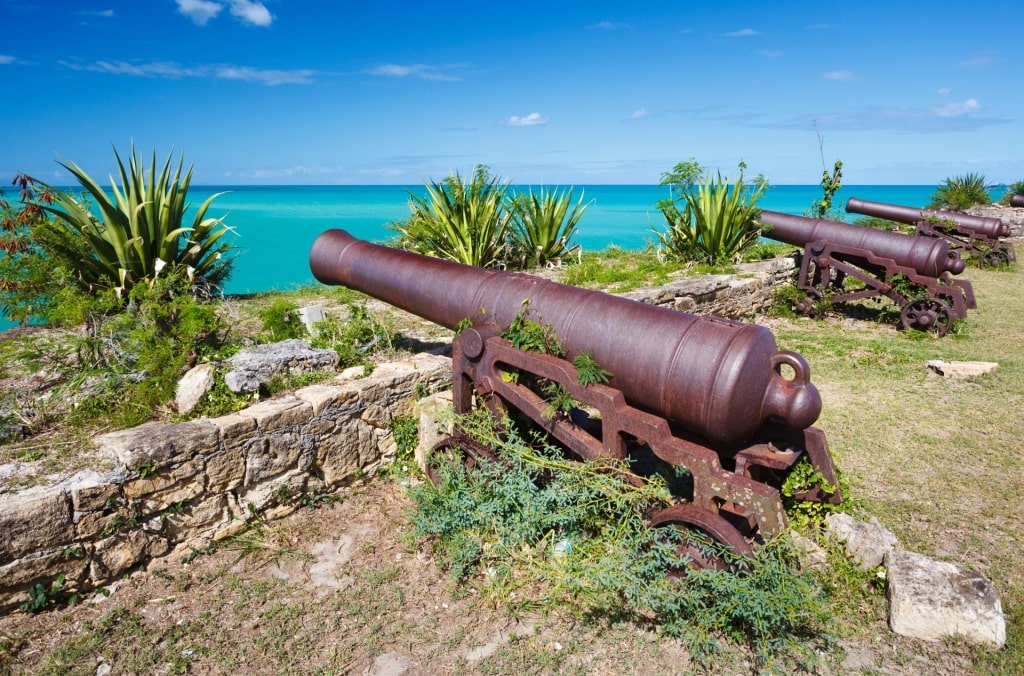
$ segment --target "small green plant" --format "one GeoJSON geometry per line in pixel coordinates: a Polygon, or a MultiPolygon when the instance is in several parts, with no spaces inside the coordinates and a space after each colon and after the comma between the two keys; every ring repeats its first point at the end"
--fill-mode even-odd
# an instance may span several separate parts
{"type": "Polygon", "coordinates": [[[552,326],[530,319],[529,298],[523,300],[520,309],[508,326],[501,334],[502,338],[509,341],[517,350],[531,351],[558,356],[563,356],[565,353],[552,326]]]}
{"type": "Polygon", "coordinates": [[[531,187],[528,194],[518,194],[511,200],[513,218],[511,234],[512,248],[520,254],[521,267],[542,266],[559,262],[575,248],[571,240],[577,230],[577,226],[588,206],[583,203],[583,194],[573,206],[573,192],[571,188],[561,192],[542,188],[536,195],[531,187]]]}
{"type": "Polygon", "coordinates": [[[299,315],[299,307],[294,303],[285,299],[277,299],[269,306],[260,312],[260,317],[262,321],[262,334],[270,341],[281,341],[290,339],[303,338],[307,336],[307,331],[299,315]]]}
{"type": "Polygon", "coordinates": [[[339,356],[339,367],[344,367],[360,365],[370,365],[370,356],[393,349],[396,336],[393,323],[386,318],[370,312],[364,303],[350,303],[348,307],[348,316],[340,322],[331,317],[315,325],[316,335],[310,342],[311,346],[318,348],[327,348],[335,350],[339,356]]]}
{"type": "Polygon", "coordinates": [[[608,383],[613,374],[610,372],[600,367],[594,357],[592,352],[588,351],[578,354],[573,360],[573,364],[577,371],[579,383],[585,385],[600,383],[608,383]]]}
{"type": "Polygon", "coordinates": [[[663,172],[660,178],[659,186],[669,186],[669,199],[675,199],[677,190],[681,194],[688,192],[698,183],[705,171],[692,156],[689,160],[677,163],[671,171],[663,172]]]}
{"type": "Polygon", "coordinates": [[[745,251],[757,242],[761,233],[756,223],[757,214],[756,202],[767,188],[767,181],[762,177],[756,178],[751,187],[745,186],[743,172],[745,165],[741,162],[739,177],[734,184],[719,173],[714,179],[708,173],[700,184],[684,192],[678,200],[663,200],[657,205],[667,224],[667,230],[654,230],[666,258],[677,261],[707,263],[713,265],[726,264],[741,260],[745,251]],[[682,202],[683,210],[676,205],[682,202]]]}
{"type": "Polygon", "coordinates": [[[834,196],[842,186],[842,164],[841,160],[836,160],[831,175],[827,170],[823,170],[821,184],[823,191],[822,199],[814,202],[811,207],[809,217],[820,219],[843,220],[833,206],[834,196]]]}
{"type": "Polygon", "coordinates": [[[991,204],[990,186],[986,181],[984,175],[973,172],[947,178],[936,190],[932,195],[927,208],[954,211],[964,211],[973,206],[991,204]]]}
{"type": "Polygon", "coordinates": [[[840,473],[838,485],[831,485],[805,456],[800,458],[787,476],[780,489],[785,510],[792,526],[799,530],[818,529],[823,527],[825,518],[830,514],[839,511],[843,506],[821,501],[805,500],[799,497],[816,488],[830,495],[841,488],[845,497],[849,495],[849,486],[840,473]]]}
{"type": "Polygon", "coordinates": [[[38,582],[27,591],[29,598],[18,607],[24,612],[35,613],[39,612],[56,601],[60,597],[65,584],[66,578],[64,574],[60,574],[48,585],[38,582]]]}

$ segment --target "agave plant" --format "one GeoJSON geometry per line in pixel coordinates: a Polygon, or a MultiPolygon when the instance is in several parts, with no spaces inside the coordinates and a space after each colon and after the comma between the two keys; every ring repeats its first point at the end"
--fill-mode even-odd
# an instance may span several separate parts
{"type": "Polygon", "coordinates": [[[745,187],[742,172],[735,185],[718,173],[714,179],[708,173],[694,189],[683,192],[680,201],[683,206],[681,211],[674,200],[663,200],[658,206],[667,222],[667,231],[655,231],[664,254],[671,260],[699,262],[714,265],[732,262],[759,240],[760,230],[755,223],[759,212],[755,205],[767,186],[767,182],[759,176],[751,188],[745,187]]]}
{"type": "Polygon", "coordinates": [[[511,215],[505,204],[505,197],[510,184],[501,182],[500,177],[491,177],[487,165],[478,165],[470,182],[466,183],[457,172],[440,183],[432,181],[426,185],[427,197],[420,197],[410,194],[410,207],[413,213],[408,220],[391,226],[399,232],[402,244],[411,250],[421,253],[479,267],[493,267],[504,262],[511,215]]]}
{"type": "Polygon", "coordinates": [[[974,173],[969,173],[964,175],[947,178],[932,195],[927,208],[954,211],[964,211],[974,205],[991,203],[990,186],[983,175],[974,173]]]}
{"type": "Polygon", "coordinates": [[[172,174],[170,154],[157,175],[155,151],[147,173],[133,146],[127,170],[115,148],[120,185],[111,177],[110,195],[78,165],[68,161],[60,162],[84,188],[84,193],[95,205],[99,215],[95,215],[88,204],[62,191],[46,186],[53,194],[53,204],[42,207],[86,243],[90,253],[74,264],[86,289],[111,288],[121,295],[143,280],[154,280],[165,266],[182,269],[190,280],[199,281],[215,286],[224,281],[232,271],[233,259],[226,255],[233,247],[220,240],[230,229],[218,218],[207,218],[206,213],[218,193],[207,198],[196,211],[190,226],[184,225],[185,214],[191,205],[186,200],[193,170],[191,165],[183,175],[183,157],[172,174]]]}
{"type": "Polygon", "coordinates": [[[578,222],[590,204],[583,204],[583,193],[573,205],[573,190],[558,191],[542,188],[536,195],[531,188],[527,194],[517,195],[513,200],[513,247],[521,252],[525,260],[531,260],[539,267],[559,260],[573,250],[572,237],[576,234],[578,222]]]}
{"type": "Polygon", "coordinates": [[[1003,195],[999,200],[999,204],[1006,206],[1010,206],[1011,199],[1015,195],[1024,195],[1024,180],[1020,180],[1012,183],[1007,187],[1003,195]]]}

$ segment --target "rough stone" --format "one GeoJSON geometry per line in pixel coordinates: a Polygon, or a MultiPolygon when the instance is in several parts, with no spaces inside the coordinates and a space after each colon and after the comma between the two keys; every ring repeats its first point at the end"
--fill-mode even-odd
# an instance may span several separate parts
{"type": "Polygon", "coordinates": [[[179,381],[176,388],[176,405],[178,412],[183,414],[192,410],[207,392],[212,389],[216,370],[216,365],[212,363],[204,363],[196,366],[189,370],[179,381]]]}
{"type": "Polygon", "coordinates": [[[867,522],[860,521],[847,514],[833,513],[826,518],[826,537],[831,540],[845,543],[845,553],[864,571],[882,565],[884,556],[898,545],[898,539],[873,517],[867,522]]]}
{"type": "Polygon", "coordinates": [[[71,504],[67,494],[60,486],[51,486],[8,495],[0,495],[0,565],[31,552],[57,548],[70,539],[73,534],[71,504]]]}
{"type": "Polygon", "coordinates": [[[426,472],[427,465],[430,453],[435,444],[451,432],[451,425],[443,420],[444,412],[452,408],[452,395],[451,390],[434,394],[419,400],[416,404],[419,416],[418,435],[418,442],[414,453],[416,461],[422,472],[426,472]]]}
{"type": "Polygon", "coordinates": [[[1006,642],[1006,627],[999,597],[993,585],[981,574],[952,563],[936,561],[917,553],[892,551],[886,555],[885,562],[887,569],[887,596],[889,603],[889,623],[892,630],[899,635],[928,640],[939,640],[945,637],[960,636],[970,641],[993,648],[1001,648],[1006,642]]]}
{"type": "Polygon", "coordinates": [[[998,363],[978,361],[955,361],[949,362],[942,360],[931,360],[926,363],[927,367],[946,378],[955,379],[962,379],[986,374],[995,370],[998,368],[998,363]]]}
{"type": "Polygon", "coordinates": [[[335,369],[339,360],[337,353],[327,349],[313,349],[302,340],[292,339],[271,344],[258,346],[242,351],[231,357],[230,362],[233,368],[225,376],[225,384],[234,392],[256,392],[261,384],[267,382],[280,372],[298,374],[335,369]]]}
{"type": "Polygon", "coordinates": [[[101,450],[111,454],[127,467],[133,470],[149,462],[155,471],[168,465],[189,460],[197,455],[210,453],[217,448],[219,441],[218,427],[202,422],[187,422],[170,424],[151,422],[132,428],[100,435],[93,440],[101,450]]]}
{"type": "Polygon", "coordinates": [[[135,529],[109,537],[96,543],[90,567],[90,577],[94,579],[109,579],[119,576],[135,565],[166,553],[169,544],[163,537],[135,529]]]}
{"type": "Polygon", "coordinates": [[[245,459],[241,448],[235,448],[207,457],[205,463],[206,491],[213,493],[222,493],[235,488],[242,484],[245,474],[245,459]]]}

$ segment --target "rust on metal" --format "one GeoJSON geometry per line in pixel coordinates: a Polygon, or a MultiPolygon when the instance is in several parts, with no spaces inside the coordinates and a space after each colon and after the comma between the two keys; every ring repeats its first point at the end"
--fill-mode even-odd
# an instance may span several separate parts
{"type": "Polygon", "coordinates": [[[978,257],[984,263],[992,265],[1005,264],[1016,260],[1013,245],[1000,241],[1011,234],[1010,226],[997,217],[979,216],[953,211],[923,209],[850,198],[846,206],[846,212],[865,215],[915,226],[917,235],[942,239],[953,249],[978,257]]]}
{"type": "MultiPolygon", "coordinates": [[[[700,317],[598,292],[559,284],[530,275],[472,267],[373,244],[331,229],[314,241],[309,264],[319,282],[346,285],[450,329],[462,328],[452,343],[454,410],[465,414],[482,401],[496,416],[513,409],[533,421],[579,459],[643,457],[689,470],[693,482],[665,514],[648,514],[651,523],[698,529],[743,554],[754,540],[780,533],[787,525],[778,488],[799,459],[806,458],[834,488],[839,482],[822,432],[811,426],[820,414],[821,400],[802,355],[779,349],[769,329],[714,317],[700,317]],[[532,320],[551,326],[566,352],[565,358],[516,349],[500,335],[522,311],[532,320]],[[587,353],[612,375],[607,384],[581,385],[572,358],[587,353]],[[552,415],[539,382],[558,383],[578,404],[571,414],[552,415]]],[[[487,452],[467,442],[464,460],[476,464],[487,452]]],[[[808,499],[839,502],[839,490],[810,492],[808,499]]]]}
{"type": "Polygon", "coordinates": [[[1016,194],[1012,196],[1011,195],[1010,204],[1011,207],[1020,208],[1024,208],[1024,194],[1016,194]]]}
{"type": "Polygon", "coordinates": [[[968,309],[977,307],[970,282],[951,278],[964,270],[965,265],[957,249],[951,248],[945,239],[912,235],[764,210],[759,219],[765,227],[763,236],[804,248],[798,285],[809,297],[797,305],[797,310],[809,315],[820,314],[820,301],[843,302],[884,296],[900,305],[903,326],[944,335],[950,330],[953,320],[965,317],[968,309]]]}

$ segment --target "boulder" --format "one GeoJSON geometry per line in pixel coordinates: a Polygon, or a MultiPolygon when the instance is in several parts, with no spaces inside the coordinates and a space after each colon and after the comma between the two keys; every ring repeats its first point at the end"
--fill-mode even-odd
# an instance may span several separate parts
{"type": "Polygon", "coordinates": [[[882,565],[884,556],[898,545],[897,537],[883,526],[873,517],[867,522],[860,521],[845,513],[832,513],[826,519],[826,539],[845,543],[845,553],[863,570],[868,570],[882,565]]]}
{"type": "Polygon", "coordinates": [[[262,345],[239,352],[230,359],[232,370],[225,375],[225,383],[231,391],[238,393],[250,393],[258,391],[259,387],[279,373],[301,374],[335,369],[339,361],[338,353],[328,349],[313,349],[303,341],[296,338],[271,344],[262,345]]]}
{"type": "Polygon", "coordinates": [[[196,366],[189,370],[177,384],[176,393],[176,404],[178,412],[182,414],[189,412],[213,386],[216,367],[213,363],[204,363],[196,366]]]}
{"type": "Polygon", "coordinates": [[[974,376],[978,376],[996,370],[999,363],[978,361],[955,361],[949,362],[942,360],[931,360],[925,363],[927,367],[946,378],[955,379],[962,379],[974,376]]]}
{"type": "Polygon", "coordinates": [[[889,625],[894,632],[904,636],[928,640],[939,640],[945,637],[957,636],[993,648],[1001,648],[1006,642],[1005,621],[997,591],[982,574],[952,563],[936,561],[917,553],[892,551],[885,556],[887,572],[887,596],[889,603],[889,625]]]}

